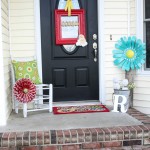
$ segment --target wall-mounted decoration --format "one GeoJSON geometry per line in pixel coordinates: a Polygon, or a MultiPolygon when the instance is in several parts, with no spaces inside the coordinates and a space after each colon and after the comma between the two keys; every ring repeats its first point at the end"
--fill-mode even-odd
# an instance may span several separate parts
{"type": "Polygon", "coordinates": [[[78,38],[78,40],[76,44],[76,46],[80,46],[84,47],[88,44],[84,36],[85,35],[80,34],[78,38]]]}
{"type": "Polygon", "coordinates": [[[74,44],[76,43],[79,35],[81,34],[85,36],[85,16],[83,8],[78,10],[72,10],[71,16],[68,16],[68,12],[67,12],[64,10],[55,10],[55,18],[56,34],[56,43],[57,45],[74,44]]]}
{"type": "Polygon", "coordinates": [[[36,87],[34,83],[29,79],[25,78],[21,78],[23,79],[18,80],[15,84],[13,88],[14,95],[15,97],[19,102],[26,103],[30,102],[35,98],[36,94],[36,87]]]}
{"type": "Polygon", "coordinates": [[[146,53],[146,48],[145,43],[142,43],[142,41],[134,36],[130,37],[124,37],[120,38],[120,39],[115,45],[116,50],[113,50],[113,58],[115,58],[114,63],[117,66],[123,70],[129,71],[130,69],[134,70],[135,69],[140,69],[142,65],[143,64],[145,63],[146,53]]]}

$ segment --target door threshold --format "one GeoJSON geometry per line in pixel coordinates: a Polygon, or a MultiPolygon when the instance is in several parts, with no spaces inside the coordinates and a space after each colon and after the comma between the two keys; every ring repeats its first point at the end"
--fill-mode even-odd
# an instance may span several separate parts
{"type": "Polygon", "coordinates": [[[53,102],[53,106],[75,106],[88,105],[93,105],[100,104],[100,101],[98,100],[87,100],[89,101],[85,100],[87,101],[71,101],[63,102],[65,101],[59,102],[53,102]]]}

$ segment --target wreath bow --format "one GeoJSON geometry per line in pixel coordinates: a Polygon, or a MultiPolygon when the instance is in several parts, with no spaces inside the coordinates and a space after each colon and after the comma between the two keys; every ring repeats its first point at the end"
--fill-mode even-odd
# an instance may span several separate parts
{"type": "Polygon", "coordinates": [[[68,11],[68,16],[71,16],[71,11],[73,8],[72,0],[67,0],[66,7],[65,6],[65,11],[69,10],[68,11]]]}

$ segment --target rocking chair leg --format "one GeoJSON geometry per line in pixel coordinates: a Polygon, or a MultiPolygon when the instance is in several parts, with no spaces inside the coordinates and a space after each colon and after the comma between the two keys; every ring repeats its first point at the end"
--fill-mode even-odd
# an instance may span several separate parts
{"type": "Polygon", "coordinates": [[[19,114],[18,113],[18,106],[19,104],[17,100],[15,100],[15,113],[19,114]]]}
{"type": "Polygon", "coordinates": [[[23,106],[23,114],[24,118],[27,117],[27,103],[24,103],[23,106]]]}

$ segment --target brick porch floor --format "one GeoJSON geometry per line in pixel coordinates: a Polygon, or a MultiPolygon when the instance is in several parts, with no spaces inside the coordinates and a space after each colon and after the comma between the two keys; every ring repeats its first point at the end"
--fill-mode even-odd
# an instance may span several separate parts
{"type": "Polygon", "coordinates": [[[81,129],[61,130],[39,131],[34,131],[28,132],[30,131],[22,132],[10,132],[0,133],[0,150],[55,150],[85,150],[83,149],[92,150],[150,150],[150,117],[149,117],[142,113],[134,109],[129,109],[127,113],[137,119],[143,123],[143,125],[131,126],[110,127],[108,128],[93,128],[81,129]]]}

